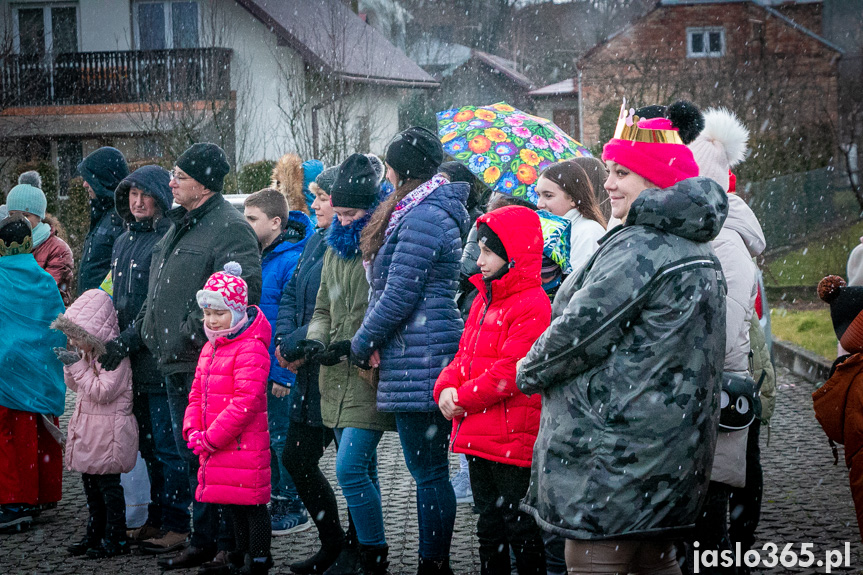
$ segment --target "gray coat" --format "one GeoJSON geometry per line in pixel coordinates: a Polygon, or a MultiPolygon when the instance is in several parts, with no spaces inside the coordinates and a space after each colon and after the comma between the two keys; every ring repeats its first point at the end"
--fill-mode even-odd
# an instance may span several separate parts
{"type": "Polygon", "coordinates": [[[716,438],[725,333],[724,283],[721,268],[708,243],[718,234],[728,210],[724,191],[712,180],[693,177],[665,190],[646,190],[632,203],[626,223],[603,236],[599,249],[573,282],[569,282],[558,292],[552,323],[525,358],[516,382],[524,393],[542,393],[543,401],[539,433],[534,450],[531,483],[521,508],[535,517],[542,528],[570,539],[673,538],[693,526],[707,488],[716,438]]]}

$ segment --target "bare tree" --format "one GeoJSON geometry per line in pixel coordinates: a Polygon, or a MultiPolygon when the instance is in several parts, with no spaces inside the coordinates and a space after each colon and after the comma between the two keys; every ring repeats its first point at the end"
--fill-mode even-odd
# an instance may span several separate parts
{"type": "Polygon", "coordinates": [[[246,161],[248,147],[253,138],[266,137],[252,132],[260,106],[254,90],[249,66],[232,64],[229,46],[233,45],[236,32],[235,25],[216,0],[201,2],[202,13],[199,49],[178,49],[138,53],[143,62],[139,68],[146,90],[142,90],[142,104],[126,113],[137,131],[156,141],[166,156],[176,157],[191,144],[204,139],[218,143],[240,164],[246,161]]]}
{"type": "Polygon", "coordinates": [[[383,136],[383,129],[375,119],[378,115],[378,104],[374,97],[374,90],[370,85],[347,79],[332,68],[350,59],[371,62],[373,58],[386,60],[387,54],[373,54],[367,27],[358,33],[356,27],[351,34],[351,22],[343,16],[337,3],[327,3],[315,7],[321,50],[320,56],[323,61],[316,66],[308,63],[299,64],[273,55],[279,67],[277,104],[290,139],[285,146],[296,151],[302,158],[315,157],[331,164],[339,162],[354,151],[369,151],[371,142],[383,136]]]}

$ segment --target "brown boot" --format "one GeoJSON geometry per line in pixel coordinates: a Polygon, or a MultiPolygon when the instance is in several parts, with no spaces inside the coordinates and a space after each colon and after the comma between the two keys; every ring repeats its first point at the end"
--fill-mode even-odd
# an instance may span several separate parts
{"type": "Polygon", "coordinates": [[[189,533],[179,533],[170,531],[163,533],[158,537],[145,540],[140,543],[140,548],[143,553],[150,554],[163,554],[181,550],[188,546],[189,533]]]}
{"type": "Polygon", "coordinates": [[[161,530],[146,523],[144,525],[138,528],[127,531],[127,538],[130,544],[135,545],[139,545],[144,541],[161,537],[161,530]]]}

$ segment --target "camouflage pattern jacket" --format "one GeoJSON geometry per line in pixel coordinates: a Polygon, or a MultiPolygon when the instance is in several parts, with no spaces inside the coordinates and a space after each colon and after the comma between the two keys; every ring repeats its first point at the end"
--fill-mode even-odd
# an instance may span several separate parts
{"type": "Polygon", "coordinates": [[[709,178],[691,178],[664,190],[646,190],[632,204],[625,225],[614,228],[600,240],[600,248],[573,281],[564,284],[556,297],[552,323],[526,356],[516,382],[522,392],[543,394],[539,434],[534,449],[531,483],[521,509],[533,515],[543,529],[571,539],[673,538],[693,526],[707,489],[715,445],[719,411],[720,375],[723,367],[725,335],[725,288],[721,267],[707,242],[716,237],[726,217],[728,204],[723,189],[709,178]]]}

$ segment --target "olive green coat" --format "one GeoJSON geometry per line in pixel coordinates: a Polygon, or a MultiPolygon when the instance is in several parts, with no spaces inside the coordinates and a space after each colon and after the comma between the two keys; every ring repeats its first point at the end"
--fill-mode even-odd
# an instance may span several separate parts
{"type": "MultiPolygon", "coordinates": [[[[369,288],[361,258],[357,256],[347,259],[341,257],[329,246],[324,256],[320,288],[317,296],[315,310],[307,332],[307,339],[319,341],[325,344],[351,339],[361,325],[367,308],[369,288]]],[[[371,372],[363,371],[345,361],[334,366],[321,366],[319,382],[321,395],[321,412],[324,425],[331,428],[351,427],[381,431],[395,430],[394,414],[378,412],[377,408],[376,383],[372,383],[371,372]]]]}

